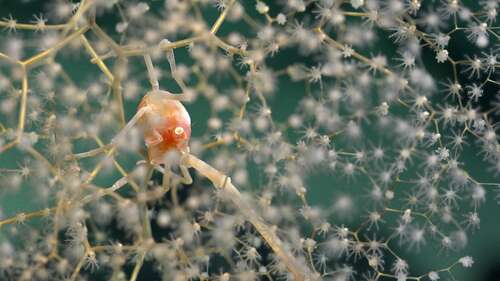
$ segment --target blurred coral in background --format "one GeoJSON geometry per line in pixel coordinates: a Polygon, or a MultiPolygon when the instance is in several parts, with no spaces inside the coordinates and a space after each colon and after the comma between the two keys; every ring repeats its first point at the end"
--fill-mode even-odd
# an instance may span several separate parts
{"type": "Polygon", "coordinates": [[[0,280],[333,280],[454,280],[479,280],[487,276],[472,269],[500,263],[500,236],[498,222],[500,191],[500,82],[498,0],[461,1],[455,0],[168,0],[160,1],[98,0],[2,1],[0,8],[0,280]]]}

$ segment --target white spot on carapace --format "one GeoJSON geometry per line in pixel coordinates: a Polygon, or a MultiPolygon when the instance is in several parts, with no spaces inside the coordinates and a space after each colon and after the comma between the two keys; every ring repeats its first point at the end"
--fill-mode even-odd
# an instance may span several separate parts
{"type": "Polygon", "coordinates": [[[177,135],[180,135],[184,133],[184,129],[181,127],[177,127],[174,129],[174,133],[177,135]]]}

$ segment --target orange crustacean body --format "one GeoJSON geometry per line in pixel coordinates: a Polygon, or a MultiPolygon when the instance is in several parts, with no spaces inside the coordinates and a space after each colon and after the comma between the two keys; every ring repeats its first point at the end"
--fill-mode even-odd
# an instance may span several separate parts
{"type": "Polygon", "coordinates": [[[152,93],[144,96],[138,108],[138,110],[148,105],[149,110],[140,118],[139,123],[144,133],[145,142],[148,150],[149,161],[153,164],[161,164],[164,162],[166,153],[173,150],[184,152],[188,152],[188,144],[191,134],[191,122],[189,114],[181,102],[166,97],[156,93],[152,93]]]}

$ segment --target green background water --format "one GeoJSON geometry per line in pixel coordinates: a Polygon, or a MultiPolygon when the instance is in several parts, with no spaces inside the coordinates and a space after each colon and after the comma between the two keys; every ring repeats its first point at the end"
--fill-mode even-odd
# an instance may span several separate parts
{"type": "MultiPolygon", "coordinates": [[[[417,253],[413,250],[408,252],[403,249],[397,251],[409,260],[411,274],[420,274],[429,270],[443,267],[455,261],[462,255],[471,255],[475,261],[474,266],[470,269],[457,268],[454,272],[458,280],[500,280],[500,208],[495,197],[496,192],[492,188],[485,187],[487,194],[487,200],[480,209],[481,221],[481,228],[469,237],[469,242],[464,250],[459,253],[442,253],[434,241],[428,243],[417,253]]],[[[308,200],[314,205],[330,208],[333,199],[340,194],[352,194],[355,198],[355,204],[363,206],[365,198],[362,193],[366,190],[367,180],[360,180],[353,182],[344,182],[329,175],[320,172],[308,180],[309,191],[308,200]]],[[[274,99],[271,103],[274,118],[284,121],[290,113],[304,93],[304,86],[284,80],[279,80],[279,99],[274,99]]],[[[39,206],[37,198],[33,198],[32,186],[24,184],[16,194],[2,193],[0,200],[4,218],[20,212],[26,212],[47,206],[39,206]]],[[[32,21],[32,15],[42,13],[46,1],[32,1],[28,4],[20,4],[27,1],[3,0],[0,4],[0,18],[6,17],[10,14],[20,22],[32,21]]],[[[498,178],[494,178],[486,170],[485,164],[477,154],[479,148],[472,142],[470,147],[466,149],[462,159],[468,172],[476,179],[487,182],[498,182],[498,178]]],[[[203,123],[195,120],[206,120],[208,116],[203,104],[195,104],[188,106],[194,124],[193,129],[193,135],[200,135],[204,132],[203,123]]],[[[97,71],[94,65],[87,64],[78,64],[77,68],[73,59],[58,60],[72,77],[79,77],[83,73],[93,73],[97,71]]],[[[12,151],[0,156],[0,167],[17,167],[16,159],[21,158],[18,152],[12,151]]],[[[281,65],[285,66],[291,58],[302,59],[292,50],[285,50],[283,54],[279,55],[272,64],[278,69],[281,65]]],[[[382,39],[384,43],[362,51],[367,54],[374,53],[384,49],[384,53],[394,52],[393,46],[382,39]]],[[[451,68],[437,66],[428,70],[438,79],[442,77],[449,77],[451,68]]],[[[481,101],[485,108],[499,90],[491,87],[486,89],[485,98],[481,101]]],[[[449,53],[456,54],[466,54],[469,50],[470,46],[459,43],[449,53]]],[[[127,118],[131,117],[135,111],[136,101],[126,103],[127,118]]],[[[113,18],[98,19],[98,23],[106,28],[112,28],[113,18]]],[[[97,179],[103,184],[112,183],[117,175],[108,175],[97,179]]],[[[178,61],[189,60],[185,49],[175,53],[178,61]]],[[[213,22],[217,15],[213,10],[204,15],[208,22],[213,22]]],[[[360,221],[359,216],[365,215],[361,212],[353,215],[349,222],[353,225],[360,221]]],[[[221,30],[222,34],[239,27],[225,24],[221,30]]],[[[7,40],[9,34],[0,31],[0,40],[7,40]]],[[[161,81],[167,87],[175,87],[172,82],[161,81]]],[[[132,167],[134,161],[125,161],[125,166],[132,167]]],[[[427,54],[425,59],[432,60],[432,54],[427,54]]],[[[0,239],[2,239],[4,229],[0,230],[0,239]]],[[[382,227],[381,233],[390,233],[382,227]]],[[[21,32],[15,36],[28,36],[21,32]]],[[[381,33],[382,37],[388,35],[381,33]]]]}

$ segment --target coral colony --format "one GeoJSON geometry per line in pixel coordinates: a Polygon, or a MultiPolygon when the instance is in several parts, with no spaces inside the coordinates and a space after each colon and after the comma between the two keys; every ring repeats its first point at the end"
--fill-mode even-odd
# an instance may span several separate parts
{"type": "Polygon", "coordinates": [[[221,280],[340,280],[459,280],[459,273],[475,264],[465,249],[479,229],[482,202],[499,199],[500,177],[499,115],[500,111],[498,0],[197,0],[131,1],[127,0],[29,1],[2,3],[0,18],[0,280],[221,280]],[[429,269],[413,262],[425,259],[426,248],[447,257],[429,269]]]}

